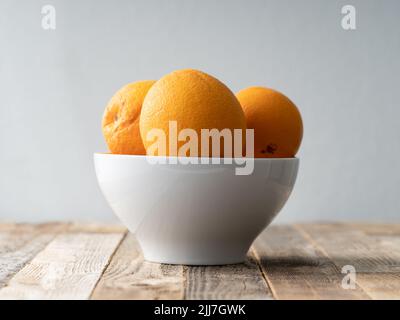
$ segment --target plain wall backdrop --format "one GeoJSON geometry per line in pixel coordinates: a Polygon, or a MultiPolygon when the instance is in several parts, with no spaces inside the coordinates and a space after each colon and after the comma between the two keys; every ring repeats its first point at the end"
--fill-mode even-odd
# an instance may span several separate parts
{"type": "Polygon", "coordinates": [[[144,79],[156,79],[176,69],[195,68],[212,74],[228,85],[234,92],[251,85],[269,86],[285,93],[298,105],[303,117],[305,132],[299,156],[301,163],[298,179],[291,197],[279,216],[277,221],[341,220],[400,221],[400,104],[400,1],[349,0],[221,1],[167,0],[111,1],[0,0],[0,220],[34,221],[53,220],[114,220],[114,216],[102,196],[96,182],[92,157],[93,152],[106,151],[100,124],[105,105],[116,90],[126,83],[144,79]],[[341,8],[348,3],[356,7],[357,30],[347,31],[341,27],[341,8]],[[56,8],[56,30],[43,30],[41,8],[48,3],[56,8]]]}

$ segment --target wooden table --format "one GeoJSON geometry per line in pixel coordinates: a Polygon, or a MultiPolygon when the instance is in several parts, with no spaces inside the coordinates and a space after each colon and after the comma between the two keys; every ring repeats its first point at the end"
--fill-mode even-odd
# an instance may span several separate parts
{"type": "Polygon", "coordinates": [[[73,223],[50,223],[37,225],[17,224],[0,224],[0,299],[389,299],[400,298],[400,225],[320,224],[290,225],[272,225],[257,240],[248,255],[248,259],[244,264],[206,267],[198,266],[163,265],[144,261],[134,236],[120,226],[84,225],[73,223]],[[356,272],[354,289],[342,271],[343,266],[351,266],[356,272]]]}

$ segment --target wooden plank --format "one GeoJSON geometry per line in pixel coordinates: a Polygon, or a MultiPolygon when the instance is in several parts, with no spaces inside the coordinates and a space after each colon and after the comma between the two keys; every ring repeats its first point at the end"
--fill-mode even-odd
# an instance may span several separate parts
{"type": "Polygon", "coordinates": [[[309,224],[305,225],[297,225],[298,230],[314,240],[316,245],[329,256],[340,269],[345,265],[353,265],[357,272],[363,272],[367,273],[376,272],[400,272],[400,236],[393,236],[380,233],[373,232],[368,234],[361,228],[354,225],[338,224],[309,224]]]}
{"type": "Polygon", "coordinates": [[[343,226],[348,230],[359,230],[366,234],[366,235],[385,236],[400,236],[400,224],[386,224],[388,223],[383,224],[381,223],[377,224],[373,224],[369,223],[370,224],[352,223],[350,224],[348,223],[344,224],[334,224],[337,226],[343,226]]]}
{"type": "Polygon", "coordinates": [[[80,222],[73,222],[69,225],[68,230],[68,232],[71,233],[83,233],[81,232],[88,233],[126,233],[127,229],[121,224],[108,224],[104,223],[88,222],[84,223],[80,222]]]}
{"type": "Polygon", "coordinates": [[[340,269],[346,265],[350,265],[354,267],[356,272],[356,282],[370,296],[375,299],[400,299],[400,235],[396,226],[392,230],[389,226],[381,227],[383,226],[332,224],[320,224],[316,225],[299,225],[297,228],[313,239],[316,243],[335,264],[340,269]]]}
{"type": "Polygon", "coordinates": [[[123,233],[110,233],[106,234],[92,233],[74,233],[70,234],[60,234],[42,251],[29,263],[9,281],[8,286],[4,287],[0,290],[0,299],[84,299],[88,298],[100,277],[110,258],[123,237],[123,233]]]}
{"type": "MultiPolygon", "coordinates": [[[[16,223],[6,222],[1,222],[0,225],[0,232],[10,231],[11,230],[15,229],[17,225],[16,223]]],[[[21,226],[24,224],[18,224],[21,226]]]]}
{"type": "Polygon", "coordinates": [[[33,225],[23,224],[0,224],[0,288],[4,287],[14,274],[21,270],[29,261],[35,257],[37,253],[41,251],[57,234],[66,229],[67,225],[58,223],[50,223],[46,224],[33,225]]]}
{"type": "Polygon", "coordinates": [[[346,290],[342,288],[342,280],[344,276],[334,263],[317,247],[294,228],[291,226],[281,226],[272,226],[262,233],[256,241],[254,246],[256,254],[266,278],[275,298],[280,299],[368,299],[369,297],[359,286],[354,290],[346,290]]]}
{"type": "Polygon", "coordinates": [[[149,299],[153,300],[164,299],[183,299],[183,294],[184,281],[183,272],[183,267],[176,265],[166,265],[148,262],[144,261],[143,256],[134,235],[129,233],[124,240],[116,252],[95,289],[91,298],[96,299],[149,299]]]}
{"type": "Polygon", "coordinates": [[[223,266],[185,266],[186,281],[185,292],[185,299],[191,300],[216,299],[272,299],[272,295],[251,250],[247,260],[244,264],[238,264],[223,266]]]}
{"type": "Polygon", "coordinates": [[[10,224],[0,224],[0,299],[86,299],[92,294],[93,299],[265,299],[271,298],[265,278],[275,298],[282,299],[400,299],[400,225],[324,224],[285,226],[272,226],[258,238],[247,263],[229,266],[187,267],[155,264],[144,261],[134,236],[129,234],[118,248],[126,231],[124,227],[116,225],[80,224],[69,224],[18,225],[10,224]],[[344,276],[340,269],[345,265],[353,265],[356,270],[356,290],[346,290],[340,285],[344,276]],[[257,262],[261,265],[262,273],[258,270],[257,262]]]}
{"type": "Polygon", "coordinates": [[[400,273],[362,273],[357,275],[357,281],[363,288],[373,299],[380,300],[396,300],[400,299],[400,273]]]}

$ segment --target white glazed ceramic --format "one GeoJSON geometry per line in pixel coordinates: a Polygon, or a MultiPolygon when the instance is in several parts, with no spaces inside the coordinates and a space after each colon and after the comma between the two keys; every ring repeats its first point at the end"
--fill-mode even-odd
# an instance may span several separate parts
{"type": "Polygon", "coordinates": [[[101,154],[94,154],[94,160],[98,181],[104,196],[115,213],[131,232],[136,234],[146,260],[163,263],[195,265],[209,265],[238,263],[243,261],[251,244],[263,229],[268,225],[281,209],[287,200],[295,183],[299,162],[298,158],[286,159],[254,159],[254,172],[250,175],[235,175],[235,164],[150,164],[146,156],[101,154]]]}

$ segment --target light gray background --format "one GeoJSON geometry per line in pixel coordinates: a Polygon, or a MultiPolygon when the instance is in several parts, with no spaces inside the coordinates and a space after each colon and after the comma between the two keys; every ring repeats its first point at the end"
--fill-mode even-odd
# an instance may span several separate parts
{"type": "Polygon", "coordinates": [[[124,1],[76,1],[0,0],[0,219],[21,221],[114,219],[97,186],[92,161],[92,152],[106,150],[100,126],[103,110],[108,100],[117,89],[128,82],[144,79],[156,79],[177,68],[198,68],[218,77],[235,91],[250,85],[270,86],[287,94],[300,107],[306,131],[300,153],[301,165],[297,184],[291,197],[277,221],[342,220],[400,221],[400,112],[399,105],[400,83],[400,1],[315,1],[243,1],[196,1],[192,0],[124,1]],[[357,8],[357,31],[344,31],[341,27],[341,6],[351,4],[357,8]],[[41,7],[46,4],[53,4],[57,11],[57,27],[55,31],[44,31],[41,27],[41,7]]]}

